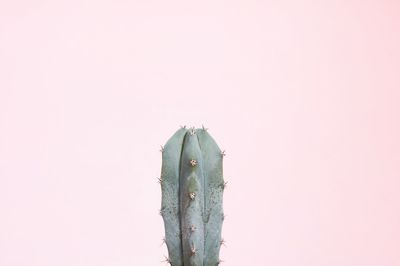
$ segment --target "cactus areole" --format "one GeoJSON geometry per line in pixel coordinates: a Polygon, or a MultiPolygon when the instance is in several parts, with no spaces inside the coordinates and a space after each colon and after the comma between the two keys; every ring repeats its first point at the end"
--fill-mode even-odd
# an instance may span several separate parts
{"type": "Polygon", "coordinates": [[[222,242],[221,235],[222,223],[224,218],[222,202],[224,186],[222,161],[225,154],[219,147],[204,127],[200,129],[181,127],[167,142],[161,150],[162,154],[162,166],[160,179],[162,194],[161,214],[164,222],[165,234],[164,240],[167,245],[169,256],[165,261],[174,266],[215,266],[220,264],[219,253],[222,242]]]}

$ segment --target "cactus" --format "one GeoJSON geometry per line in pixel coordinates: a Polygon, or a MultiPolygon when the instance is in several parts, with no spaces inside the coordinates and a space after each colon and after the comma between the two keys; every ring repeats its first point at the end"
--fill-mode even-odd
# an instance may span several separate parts
{"type": "Polygon", "coordinates": [[[221,151],[216,143],[204,127],[200,129],[181,127],[167,142],[161,149],[162,155],[162,162],[160,182],[162,191],[161,214],[164,222],[165,234],[164,240],[167,246],[169,255],[165,260],[173,266],[217,266],[220,262],[219,255],[220,247],[223,242],[221,235],[222,224],[224,217],[222,205],[223,191],[226,184],[223,179],[222,160],[225,153],[221,151]]]}

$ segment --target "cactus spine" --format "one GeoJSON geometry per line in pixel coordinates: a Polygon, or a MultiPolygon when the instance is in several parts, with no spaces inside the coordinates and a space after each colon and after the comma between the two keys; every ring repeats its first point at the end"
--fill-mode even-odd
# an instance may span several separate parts
{"type": "Polygon", "coordinates": [[[182,127],[170,138],[162,149],[162,163],[160,180],[162,192],[162,204],[160,213],[164,219],[165,241],[167,245],[169,256],[166,260],[173,266],[215,266],[220,263],[219,256],[220,246],[223,242],[221,235],[222,223],[224,218],[222,204],[223,192],[225,185],[223,178],[222,161],[224,154],[204,127],[200,129],[182,127]]]}

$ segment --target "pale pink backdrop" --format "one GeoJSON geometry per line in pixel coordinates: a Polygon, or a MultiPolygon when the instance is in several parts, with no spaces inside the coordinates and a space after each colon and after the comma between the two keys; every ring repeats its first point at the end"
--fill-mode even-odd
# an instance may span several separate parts
{"type": "Polygon", "coordinates": [[[222,230],[226,243],[220,254],[225,266],[400,266],[400,5],[398,1],[116,1],[73,0],[47,1],[1,0],[0,5],[0,266],[109,266],[160,265],[168,250],[161,245],[164,232],[162,220],[158,213],[161,192],[157,182],[161,164],[159,149],[180,125],[206,126],[227,154],[224,169],[228,187],[224,200],[227,218],[222,230]]]}

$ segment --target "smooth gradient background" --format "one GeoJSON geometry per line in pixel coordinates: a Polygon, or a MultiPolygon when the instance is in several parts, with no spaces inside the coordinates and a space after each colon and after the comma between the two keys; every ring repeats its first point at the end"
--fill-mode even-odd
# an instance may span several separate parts
{"type": "Polygon", "coordinates": [[[400,266],[400,5],[398,1],[121,1],[68,0],[48,1],[1,0],[0,5],[0,266],[160,266],[167,249],[161,245],[164,232],[162,219],[159,215],[161,193],[157,180],[161,167],[159,147],[182,125],[207,127],[222,149],[226,149],[224,171],[228,186],[224,199],[226,218],[222,231],[227,245],[220,251],[225,266],[400,266]]]}

